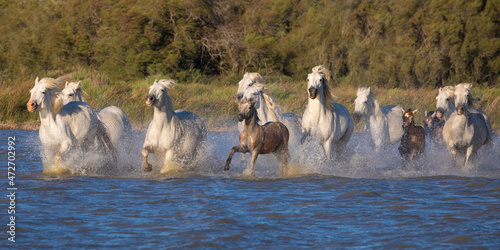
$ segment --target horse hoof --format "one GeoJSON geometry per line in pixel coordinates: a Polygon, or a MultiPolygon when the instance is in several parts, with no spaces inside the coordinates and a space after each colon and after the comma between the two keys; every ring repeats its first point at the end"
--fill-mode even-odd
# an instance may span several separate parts
{"type": "Polygon", "coordinates": [[[147,172],[151,172],[152,170],[152,165],[150,164],[146,164],[148,165],[144,164],[143,167],[144,171],[147,172]]]}
{"type": "Polygon", "coordinates": [[[224,171],[227,171],[231,168],[229,166],[225,166],[224,169],[224,171]]]}

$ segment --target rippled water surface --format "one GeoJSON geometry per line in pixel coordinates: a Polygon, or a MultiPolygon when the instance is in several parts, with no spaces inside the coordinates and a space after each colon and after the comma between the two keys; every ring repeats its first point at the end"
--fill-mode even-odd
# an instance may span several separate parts
{"type": "MultiPolygon", "coordinates": [[[[223,165],[231,147],[237,144],[237,133],[211,133],[204,153],[193,171],[176,176],[160,175],[157,168],[151,173],[142,172],[139,150],[145,133],[135,133],[137,145],[129,145],[138,154],[120,158],[123,169],[111,175],[83,168],[76,169],[73,176],[47,176],[42,174],[43,168],[39,154],[38,131],[0,130],[2,163],[7,162],[7,136],[16,136],[16,243],[9,243],[5,225],[0,247],[31,247],[88,248],[105,247],[138,248],[166,247],[173,248],[298,248],[373,247],[390,248],[413,247],[450,247],[454,248],[483,247],[497,250],[500,246],[500,162],[499,137],[494,137],[495,145],[481,149],[478,159],[470,168],[451,168],[448,151],[440,146],[427,144],[425,157],[413,165],[402,168],[396,145],[378,154],[367,148],[361,135],[354,135],[340,161],[331,165],[324,162],[315,141],[290,149],[296,174],[287,178],[279,178],[276,161],[270,156],[259,157],[256,169],[256,179],[243,179],[238,176],[248,164],[235,155],[230,171],[222,172],[223,165]]],[[[6,164],[2,164],[3,188],[1,216],[3,225],[9,223],[7,190],[8,184],[6,164]]]]}

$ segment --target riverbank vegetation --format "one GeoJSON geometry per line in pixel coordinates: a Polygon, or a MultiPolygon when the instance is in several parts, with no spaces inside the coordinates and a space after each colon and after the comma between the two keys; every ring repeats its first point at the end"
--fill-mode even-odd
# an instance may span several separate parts
{"type": "Polygon", "coordinates": [[[0,3],[0,106],[0,122],[14,127],[36,121],[36,116],[25,113],[25,105],[35,77],[68,75],[71,80],[82,80],[89,95],[88,99],[95,108],[111,105],[121,106],[137,127],[143,126],[151,114],[142,102],[148,86],[156,78],[172,78],[180,83],[172,93],[178,108],[186,108],[198,113],[214,128],[233,120],[236,107],[232,101],[237,82],[245,72],[258,72],[268,77],[268,84],[273,86],[271,92],[286,111],[302,113],[306,100],[303,90],[307,73],[316,65],[322,64],[331,70],[332,82],[339,102],[345,103],[351,111],[356,88],[360,86],[372,86],[381,104],[399,103],[406,108],[433,109],[437,88],[462,82],[475,82],[473,94],[483,98],[479,104],[492,118],[493,126],[498,127],[500,123],[495,106],[499,105],[500,71],[500,3],[492,0],[432,0],[398,1],[375,0],[323,1],[277,0],[273,1],[215,0],[117,0],[61,0],[30,0],[24,1],[8,0],[0,3]]]}

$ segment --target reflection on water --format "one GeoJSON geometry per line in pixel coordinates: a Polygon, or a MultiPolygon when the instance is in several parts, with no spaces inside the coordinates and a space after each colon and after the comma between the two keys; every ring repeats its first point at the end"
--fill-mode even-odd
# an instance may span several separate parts
{"type": "MultiPolygon", "coordinates": [[[[121,170],[111,175],[103,175],[84,168],[75,176],[44,176],[42,172],[37,131],[0,130],[2,141],[0,155],[6,159],[7,136],[16,136],[18,200],[16,214],[16,243],[8,243],[6,233],[0,247],[46,247],[75,248],[116,247],[127,248],[168,246],[178,248],[185,247],[208,248],[258,248],[313,247],[326,248],[363,246],[389,248],[412,247],[478,247],[495,248],[500,245],[500,173],[499,138],[495,138],[495,145],[480,150],[478,159],[471,169],[451,168],[449,151],[440,146],[427,145],[426,154],[419,162],[406,168],[402,168],[396,145],[377,155],[364,145],[362,136],[354,135],[341,161],[330,165],[324,162],[317,144],[311,140],[301,147],[291,147],[292,160],[299,173],[291,178],[278,178],[278,163],[272,156],[259,156],[256,168],[256,180],[248,180],[237,177],[248,165],[236,154],[229,172],[222,171],[223,165],[231,147],[238,143],[237,133],[209,133],[208,145],[196,165],[195,172],[182,174],[174,178],[158,174],[159,167],[152,173],[142,172],[140,151],[144,133],[135,133],[137,154],[119,158],[121,170]]],[[[4,208],[3,222],[8,223],[8,216],[4,208]]],[[[7,176],[5,167],[1,170],[3,176],[7,176]]],[[[3,187],[8,185],[5,177],[3,187]]]]}

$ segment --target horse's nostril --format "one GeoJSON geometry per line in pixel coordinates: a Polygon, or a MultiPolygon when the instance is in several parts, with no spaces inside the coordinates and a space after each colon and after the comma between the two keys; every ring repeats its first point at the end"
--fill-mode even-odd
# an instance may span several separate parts
{"type": "Polygon", "coordinates": [[[35,106],[35,103],[33,102],[31,102],[30,106],[35,106]]]}

